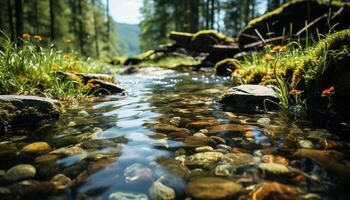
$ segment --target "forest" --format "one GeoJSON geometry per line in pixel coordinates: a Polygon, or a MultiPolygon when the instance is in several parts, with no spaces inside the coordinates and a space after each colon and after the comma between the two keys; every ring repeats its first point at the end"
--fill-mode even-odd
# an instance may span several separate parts
{"type": "Polygon", "coordinates": [[[350,199],[348,187],[350,180],[350,35],[350,1],[346,0],[44,0],[1,0],[0,8],[0,199],[9,200],[29,199],[156,200],[339,200],[350,199]],[[137,16],[138,23],[128,23],[137,16]]]}

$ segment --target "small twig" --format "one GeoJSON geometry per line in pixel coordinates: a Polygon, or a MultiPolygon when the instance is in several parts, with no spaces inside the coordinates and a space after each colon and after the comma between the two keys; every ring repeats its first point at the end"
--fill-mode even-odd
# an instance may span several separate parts
{"type": "Polygon", "coordinates": [[[263,37],[257,29],[254,29],[254,30],[259,37],[262,42],[265,43],[266,43],[265,39],[263,37]]]}

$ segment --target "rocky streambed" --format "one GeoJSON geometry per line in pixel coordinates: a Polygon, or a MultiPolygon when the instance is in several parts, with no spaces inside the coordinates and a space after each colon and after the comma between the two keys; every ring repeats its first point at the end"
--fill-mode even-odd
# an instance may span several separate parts
{"type": "Polygon", "coordinates": [[[12,129],[0,134],[0,199],[143,199],[252,199],[256,200],[285,199],[348,199],[350,194],[345,188],[350,179],[349,144],[334,134],[303,119],[294,119],[282,117],[277,111],[244,113],[233,108],[228,112],[218,101],[220,96],[232,86],[228,79],[199,73],[179,73],[169,70],[145,70],[140,74],[117,76],[118,83],[128,91],[128,95],[111,95],[97,98],[84,104],[66,106],[60,120],[28,129],[12,129]]]}

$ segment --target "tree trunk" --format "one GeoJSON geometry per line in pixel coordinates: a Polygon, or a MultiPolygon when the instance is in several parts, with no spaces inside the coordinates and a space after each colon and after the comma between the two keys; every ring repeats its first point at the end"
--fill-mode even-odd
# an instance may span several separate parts
{"type": "Polygon", "coordinates": [[[18,37],[22,37],[23,33],[23,1],[21,0],[17,0],[15,1],[16,17],[16,36],[18,37]]]}
{"type": "Polygon", "coordinates": [[[210,17],[210,0],[206,0],[206,15],[205,13],[206,17],[205,15],[206,19],[206,29],[209,29],[210,24],[209,26],[210,20],[209,21],[210,17]]]}
{"type": "Polygon", "coordinates": [[[50,37],[53,42],[55,39],[55,20],[54,7],[53,3],[54,5],[54,0],[49,0],[50,17],[50,37]]]}
{"type": "Polygon", "coordinates": [[[81,1],[83,0],[78,0],[78,3],[77,8],[79,16],[78,23],[79,44],[81,54],[85,55],[85,52],[83,46],[84,48],[84,36],[82,18],[82,5],[81,1]]]}
{"type": "Polygon", "coordinates": [[[107,18],[107,37],[106,35],[107,43],[106,41],[107,45],[107,50],[109,50],[110,44],[109,46],[110,34],[110,23],[109,8],[109,0],[107,0],[106,12],[107,18]]]}
{"type": "MultiPolygon", "coordinates": [[[[97,20],[96,11],[96,7],[94,7],[93,16],[94,25],[95,39],[95,45],[96,55],[98,59],[99,57],[99,53],[100,55],[99,50],[98,33],[97,20]]],[[[95,4],[95,0],[92,0],[92,4],[95,6],[96,6],[95,4]]]]}
{"type": "Polygon", "coordinates": [[[12,13],[12,9],[11,0],[7,0],[8,12],[8,18],[9,26],[11,41],[15,41],[15,35],[14,26],[12,13]]]}
{"type": "Polygon", "coordinates": [[[210,15],[211,23],[210,28],[213,29],[214,29],[215,17],[215,0],[211,0],[211,17],[210,15]]]}

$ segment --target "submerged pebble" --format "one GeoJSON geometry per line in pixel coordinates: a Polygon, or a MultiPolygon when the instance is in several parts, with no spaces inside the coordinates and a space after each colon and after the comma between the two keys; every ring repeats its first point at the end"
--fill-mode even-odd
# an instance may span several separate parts
{"type": "Polygon", "coordinates": [[[7,169],[6,175],[6,179],[10,181],[16,181],[25,179],[32,178],[35,176],[36,172],[36,168],[33,166],[29,164],[21,164],[13,167],[8,170],[7,169]]]}
{"type": "Polygon", "coordinates": [[[150,186],[149,193],[150,199],[155,200],[174,200],[176,196],[175,193],[175,191],[171,188],[164,185],[159,181],[155,181],[151,187],[150,186]]]}

